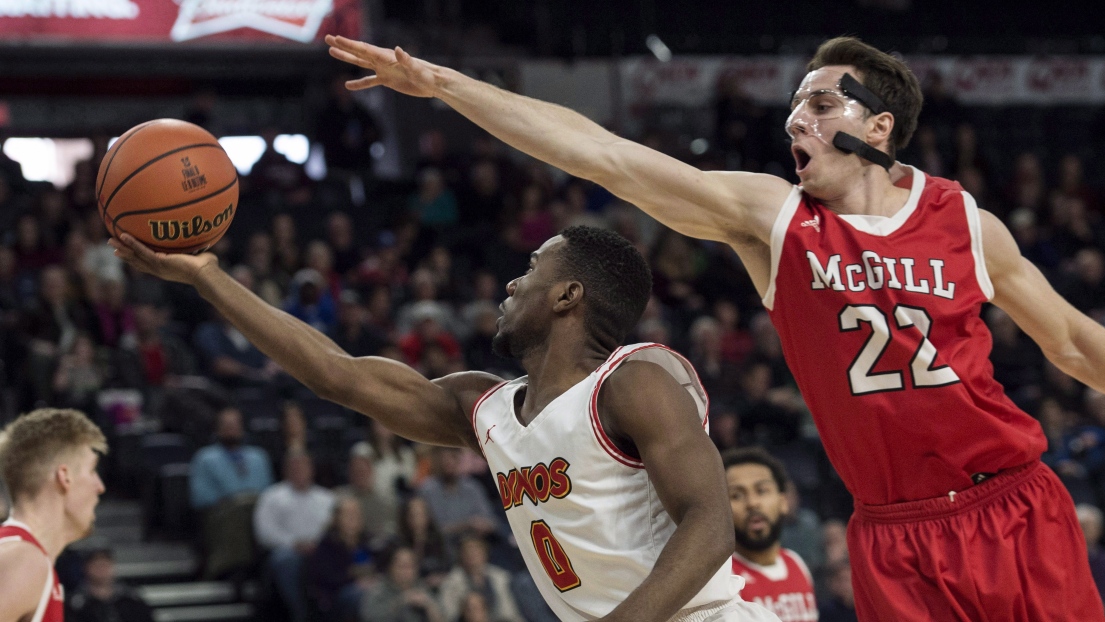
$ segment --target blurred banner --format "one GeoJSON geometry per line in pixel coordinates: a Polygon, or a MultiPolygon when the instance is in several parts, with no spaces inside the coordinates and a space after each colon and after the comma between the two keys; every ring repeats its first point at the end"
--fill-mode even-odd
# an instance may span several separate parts
{"type": "MultiPolygon", "coordinates": [[[[1044,57],[954,57],[914,56],[905,59],[925,87],[938,78],[946,92],[963,104],[972,105],[1075,104],[1105,104],[1105,58],[1084,56],[1044,57]]],[[[621,100],[629,110],[642,106],[661,105],[706,106],[722,91],[741,92],[754,102],[766,105],[788,105],[788,97],[805,74],[806,58],[791,56],[759,57],[678,57],[666,63],[647,57],[627,59],[621,63],[621,100]]]]}
{"type": "Polygon", "coordinates": [[[0,0],[0,39],[7,43],[18,41],[144,43],[200,41],[258,43],[298,42],[305,43],[319,41],[326,34],[340,34],[355,38],[361,37],[362,14],[359,0],[0,0]]]}

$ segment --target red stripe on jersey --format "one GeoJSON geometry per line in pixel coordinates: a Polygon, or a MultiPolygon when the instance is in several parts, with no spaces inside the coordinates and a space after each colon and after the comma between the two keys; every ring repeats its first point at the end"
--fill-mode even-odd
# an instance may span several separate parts
{"type": "Polygon", "coordinates": [[[605,379],[624,359],[643,348],[636,349],[619,355],[623,348],[619,347],[611,355],[607,368],[601,375],[592,393],[590,404],[590,411],[592,427],[601,447],[614,459],[624,465],[633,468],[644,468],[643,462],[626,454],[616,447],[606,434],[601,425],[597,409],[597,401],[600,390],[605,379]]]}

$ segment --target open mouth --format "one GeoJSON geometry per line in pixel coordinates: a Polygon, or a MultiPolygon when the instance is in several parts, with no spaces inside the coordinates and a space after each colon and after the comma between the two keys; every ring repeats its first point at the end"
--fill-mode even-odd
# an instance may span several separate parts
{"type": "Polygon", "coordinates": [[[792,144],[792,154],[796,163],[796,172],[800,173],[806,169],[811,160],[811,155],[801,147],[792,144]]]}

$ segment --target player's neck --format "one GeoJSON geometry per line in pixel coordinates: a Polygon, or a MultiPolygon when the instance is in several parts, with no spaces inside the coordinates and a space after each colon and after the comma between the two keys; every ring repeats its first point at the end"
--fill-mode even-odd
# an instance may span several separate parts
{"type": "Polygon", "coordinates": [[[65,547],[77,538],[72,536],[67,528],[64,507],[59,500],[40,497],[31,502],[21,503],[12,508],[11,519],[24,524],[46,552],[51,561],[55,561],[65,547]]]}
{"type": "Polygon", "coordinates": [[[828,197],[820,199],[825,206],[840,215],[862,215],[891,217],[904,207],[910,195],[909,190],[895,186],[886,170],[874,165],[864,165],[854,177],[849,177],[836,192],[830,192],[828,197]]]}
{"type": "Polygon", "coordinates": [[[524,426],[534,418],[554,399],[583,380],[606,361],[610,354],[588,339],[581,339],[576,336],[563,336],[552,334],[544,347],[536,348],[524,356],[521,362],[528,375],[526,391],[518,415],[524,426]]]}
{"type": "Polygon", "coordinates": [[[764,550],[758,551],[753,551],[742,548],[739,544],[736,547],[736,553],[748,561],[761,566],[771,566],[777,562],[781,546],[779,542],[775,542],[773,545],[764,550]]]}

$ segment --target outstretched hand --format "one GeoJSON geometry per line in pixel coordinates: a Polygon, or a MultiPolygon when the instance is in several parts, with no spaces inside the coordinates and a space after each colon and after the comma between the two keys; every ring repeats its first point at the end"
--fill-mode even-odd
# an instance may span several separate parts
{"type": "Polygon", "coordinates": [[[414,58],[398,47],[393,50],[384,48],[334,35],[326,35],[325,42],[330,46],[329,53],[334,58],[375,72],[375,74],[346,82],[346,87],[351,90],[360,90],[380,86],[385,86],[403,94],[419,97],[433,97],[435,88],[434,65],[422,60],[414,58]]]}
{"type": "Polygon", "coordinates": [[[111,238],[108,243],[115,249],[115,254],[134,268],[166,280],[195,285],[200,272],[211,266],[217,266],[217,257],[211,253],[203,253],[199,255],[181,254],[170,254],[153,251],[129,234],[124,233],[118,238],[111,238]]]}

